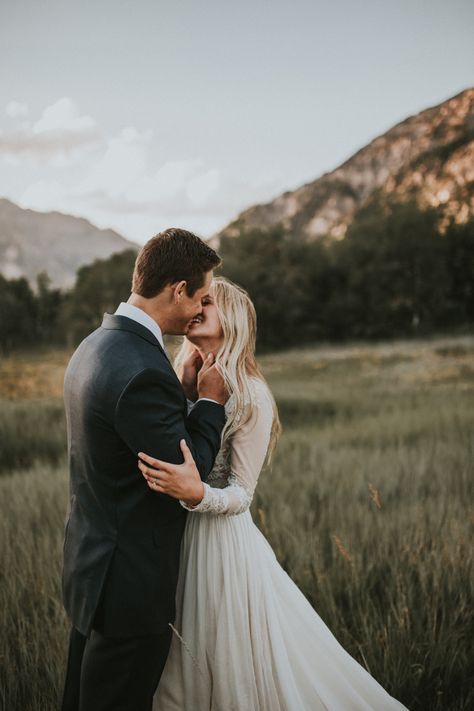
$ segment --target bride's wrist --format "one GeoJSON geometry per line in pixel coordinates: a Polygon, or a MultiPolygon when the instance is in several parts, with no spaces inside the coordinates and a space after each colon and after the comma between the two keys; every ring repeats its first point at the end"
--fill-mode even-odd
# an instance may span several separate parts
{"type": "Polygon", "coordinates": [[[204,497],[205,490],[202,482],[199,482],[196,486],[195,490],[189,498],[182,499],[187,506],[196,507],[200,503],[204,497]]]}

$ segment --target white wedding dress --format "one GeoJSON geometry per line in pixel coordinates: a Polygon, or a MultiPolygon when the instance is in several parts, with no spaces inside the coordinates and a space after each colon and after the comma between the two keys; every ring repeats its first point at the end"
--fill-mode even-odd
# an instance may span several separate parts
{"type": "MultiPolygon", "coordinates": [[[[390,695],[340,644],[278,562],[270,545],[253,521],[249,508],[269,442],[272,420],[272,405],[267,386],[255,378],[253,382],[253,409],[251,419],[236,432],[231,445],[221,449],[206,483],[204,499],[187,517],[182,544],[176,601],[177,609],[170,652],[153,703],[153,711],[405,711],[406,707],[390,695]]],[[[226,405],[227,412],[232,406],[231,398],[226,405]]]]}

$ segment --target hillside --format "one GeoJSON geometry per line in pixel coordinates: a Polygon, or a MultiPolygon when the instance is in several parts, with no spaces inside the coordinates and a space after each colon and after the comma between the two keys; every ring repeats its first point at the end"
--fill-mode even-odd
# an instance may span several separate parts
{"type": "Polygon", "coordinates": [[[56,212],[43,213],[21,208],[8,200],[0,198],[0,273],[10,279],[25,276],[33,285],[39,272],[46,271],[50,277],[54,286],[64,288],[70,287],[74,282],[77,269],[83,265],[89,263],[98,258],[107,258],[113,253],[129,249],[137,250],[138,246],[112,230],[101,230],[86,220],[56,212]]]}
{"type": "Polygon", "coordinates": [[[458,221],[464,222],[474,214],[474,88],[469,88],[438,105],[427,109],[398,123],[385,133],[377,137],[334,170],[294,191],[285,193],[268,203],[250,207],[212,238],[212,245],[218,245],[221,237],[227,235],[232,237],[252,228],[269,228],[280,223],[298,239],[311,241],[325,235],[338,239],[344,238],[349,223],[367,200],[380,194],[392,195],[401,200],[414,196],[420,205],[443,206],[447,215],[455,215],[458,221]]]}

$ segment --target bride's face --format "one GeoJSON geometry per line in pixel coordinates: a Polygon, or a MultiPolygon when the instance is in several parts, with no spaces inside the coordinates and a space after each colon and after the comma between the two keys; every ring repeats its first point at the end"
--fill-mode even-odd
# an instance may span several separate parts
{"type": "Polygon", "coordinates": [[[223,330],[218,315],[217,309],[214,302],[215,292],[211,284],[209,293],[202,301],[202,313],[192,319],[188,325],[186,335],[187,339],[196,345],[209,344],[217,345],[223,338],[223,330]]]}

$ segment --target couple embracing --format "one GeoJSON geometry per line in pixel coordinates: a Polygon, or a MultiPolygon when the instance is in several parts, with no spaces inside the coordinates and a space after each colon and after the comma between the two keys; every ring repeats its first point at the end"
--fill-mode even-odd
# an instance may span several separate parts
{"type": "Polygon", "coordinates": [[[404,709],[340,644],[278,562],[272,548],[253,521],[249,508],[262,466],[270,456],[280,431],[277,406],[255,358],[256,314],[247,292],[212,272],[221,263],[218,254],[191,232],[173,227],[153,237],[139,252],[133,274],[131,296],[77,347],[68,366],[64,384],[70,475],[70,507],[64,542],[63,596],[71,627],[62,711],[400,711],[404,709]],[[165,333],[185,336],[173,365],[163,343],[165,333]]]}

